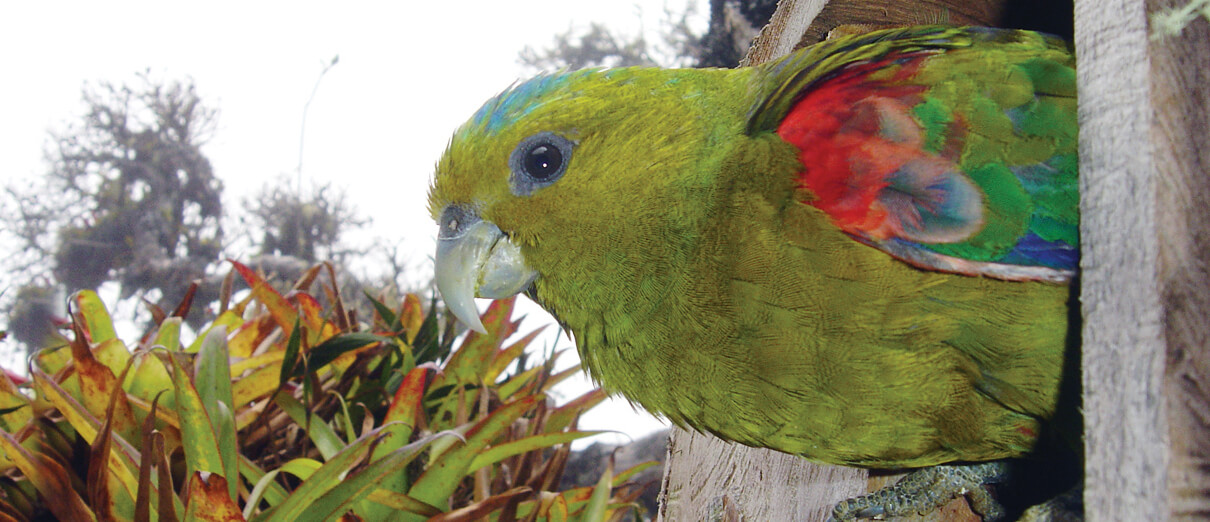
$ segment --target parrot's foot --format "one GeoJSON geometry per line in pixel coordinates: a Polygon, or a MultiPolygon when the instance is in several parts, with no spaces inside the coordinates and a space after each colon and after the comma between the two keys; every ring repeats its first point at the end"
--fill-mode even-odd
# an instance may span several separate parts
{"type": "Polygon", "coordinates": [[[1057,496],[1026,510],[1017,522],[1078,522],[1083,520],[1083,482],[1057,496]]]}
{"type": "Polygon", "coordinates": [[[1007,464],[1004,460],[986,463],[957,465],[943,465],[920,469],[905,476],[895,484],[866,495],[842,501],[835,506],[829,521],[846,521],[861,518],[882,518],[915,514],[926,514],[944,505],[957,496],[966,495],[972,509],[987,521],[999,520],[1004,517],[1004,510],[991,495],[986,486],[1003,480],[1007,474],[1007,464]]]}

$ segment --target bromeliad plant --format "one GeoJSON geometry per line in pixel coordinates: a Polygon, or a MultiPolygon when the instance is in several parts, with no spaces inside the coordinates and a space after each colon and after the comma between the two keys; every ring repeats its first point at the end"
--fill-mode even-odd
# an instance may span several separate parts
{"type": "Polygon", "coordinates": [[[575,429],[577,416],[605,398],[597,389],[558,407],[546,396],[549,389],[579,369],[552,371],[558,351],[542,364],[526,367],[525,351],[541,328],[506,346],[521,321],[512,319],[513,300],[494,302],[482,318],[487,334],[467,333],[455,351],[453,321],[442,321],[432,305],[426,314],[417,295],[407,295],[397,308],[370,298],[375,311],[371,327],[360,326],[335,285],[323,287],[328,308],[306,291],[326,266],[316,266],[285,296],[252,270],[233,263],[252,291],[232,306],[229,275],[217,319],[189,343],[181,339],[181,322],[191,298],[170,315],[154,309],[157,327],[132,347],[117,337],[108,312],[94,292],[79,292],[71,300],[71,335],[63,346],[44,349],[31,358],[28,381],[0,373],[0,520],[36,520],[49,514],[61,520],[440,520],[615,520],[631,509],[642,488],[627,481],[646,465],[616,474],[607,469],[596,486],[556,492],[572,441],[595,434],[575,429]]]}

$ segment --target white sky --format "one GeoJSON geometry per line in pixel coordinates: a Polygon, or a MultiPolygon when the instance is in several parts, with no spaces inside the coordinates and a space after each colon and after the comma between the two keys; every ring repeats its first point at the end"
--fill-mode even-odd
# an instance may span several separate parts
{"type": "MultiPolygon", "coordinates": [[[[87,81],[135,82],[135,73],[148,69],[156,78],[193,78],[202,98],[219,109],[217,132],[204,150],[225,185],[224,202],[230,209],[274,179],[294,180],[302,109],[324,64],[337,54],[341,60],[324,78],[307,117],[303,181],[334,182],[373,224],[363,237],[402,238],[404,248],[415,253],[412,263],[427,270],[436,230],[425,209],[427,186],[435,163],[454,129],[483,102],[524,74],[515,57],[524,46],[546,47],[554,34],[598,20],[629,33],[656,29],[665,1],[560,0],[372,2],[354,1],[339,4],[312,2],[160,1],[132,2],[4,2],[0,12],[0,183],[44,175],[43,151],[49,132],[82,115],[81,89],[87,81]]],[[[635,413],[624,400],[601,406],[582,421],[581,428],[619,430],[636,437],[661,426],[651,416],[635,413]]],[[[551,319],[526,301],[530,329],[551,319]]],[[[585,381],[561,390],[569,396],[589,388],[585,381]]],[[[683,9],[684,0],[668,0],[672,9],[683,9]]]]}

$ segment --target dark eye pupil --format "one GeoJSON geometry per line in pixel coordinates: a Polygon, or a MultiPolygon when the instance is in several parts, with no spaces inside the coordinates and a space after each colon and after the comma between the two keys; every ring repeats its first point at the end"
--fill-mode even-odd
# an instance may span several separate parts
{"type": "Polygon", "coordinates": [[[511,192],[518,196],[529,196],[538,190],[551,185],[558,181],[567,171],[576,144],[568,139],[552,132],[539,132],[524,139],[513,149],[508,158],[508,166],[510,171],[509,180],[511,192]]]}
{"type": "Polygon", "coordinates": [[[531,149],[526,158],[526,169],[531,176],[538,179],[544,179],[550,177],[559,171],[563,160],[562,155],[558,148],[544,144],[538,145],[531,149]]]}

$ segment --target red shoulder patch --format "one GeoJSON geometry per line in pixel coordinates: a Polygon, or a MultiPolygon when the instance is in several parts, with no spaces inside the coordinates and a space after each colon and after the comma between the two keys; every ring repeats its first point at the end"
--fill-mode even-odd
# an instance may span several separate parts
{"type": "Polygon", "coordinates": [[[817,197],[809,203],[828,213],[836,225],[845,231],[877,242],[894,237],[920,243],[949,243],[967,239],[982,227],[982,193],[952,161],[924,149],[925,134],[912,115],[912,107],[922,101],[923,87],[906,82],[930,53],[897,54],[878,61],[849,66],[831,78],[812,84],[783,120],[776,133],[799,149],[804,171],[799,181],[817,197]],[[875,73],[882,73],[877,80],[870,78],[875,73]]]}

